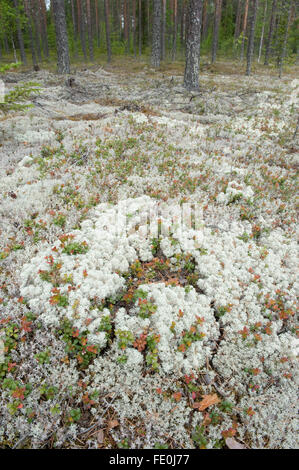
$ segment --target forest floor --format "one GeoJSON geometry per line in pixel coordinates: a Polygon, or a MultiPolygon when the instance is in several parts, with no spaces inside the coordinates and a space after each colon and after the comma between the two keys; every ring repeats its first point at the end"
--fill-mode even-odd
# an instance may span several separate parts
{"type": "Polygon", "coordinates": [[[235,64],[224,63],[214,67],[204,66],[200,78],[200,91],[189,93],[182,86],[182,68],[174,66],[157,71],[131,63],[109,66],[94,66],[74,71],[72,86],[51,71],[6,73],[5,82],[8,89],[23,81],[35,81],[41,86],[40,94],[32,97],[30,110],[0,117],[0,346],[4,346],[0,366],[0,447],[36,448],[298,448],[298,327],[295,316],[298,290],[297,278],[296,195],[299,158],[298,135],[294,137],[298,114],[298,66],[281,79],[262,70],[251,78],[240,75],[235,64]],[[182,206],[196,208],[197,226],[178,223],[182,206]],[[148,219],[167,230],[148,235],[148,219]]]}

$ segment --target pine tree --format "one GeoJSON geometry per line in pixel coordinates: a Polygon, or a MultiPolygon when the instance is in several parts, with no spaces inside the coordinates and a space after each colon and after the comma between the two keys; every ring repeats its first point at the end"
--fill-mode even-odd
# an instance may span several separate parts
{"type": "Polygon", "coordinates": [[[65,74],[70,73],[70,66],[69,51],[67,31],[66,25],[65,6],[63,1],[59,0],[51,0],[52,4],[55,24],[56,38],[57,51],[58,67],[58,73],[65,74]]]}
{"type": "Polygon", "coordinates": [[[104,0],[104,11],[105,21],[106,37],[107,57],[108,63],[112,62],[111,61],[112,52],[111,49],[110,30],[109,17],[109,0],[104,0]]]}
{"type": "Polygon", "coordinates": [[[188,17],[188,21],[189,23],[187,36],[186,51],[186,61],[184,79],[184,87],[190,90],[197,90],[199,87],[199,73],[200,51],[201,28],[202,12],[202,8],[203,4],[202,0],[189,0],[188,17]]]}
{"type": "Polygon", "coordinates": [[[252,0],[252,11],[250,25],[250,30],[248,43],[247,54],[247,65],[246,74],[248,77],[251,73],[251,68],[254,49],[254,40],[256,23],[258,4],[258,0],[252,0]]]}
{"type": "Polygon", "coordinates": [[[161,52],[161,32],[162,10],[162,5],[161,0],[153,0],[153,19],[152,42],[152,53],[151,62],[153,67],[157,68],[160,66],[161,52]]]}
{"type": "Polygon", "coordinates": [[[24,41],[21,23],[20,16],[19,0],[13,0],[14,5],[16,12],[16,21],[18,40],[20,49],[21,59],[22,63],[26,65],[27,64],[27,60],[25,52],[24,41]]]}
{"type": "Polygon", "coordinates": [[[213,31],[212,52],[212,63],[214,63],[216,59],[216,56],[218,45],[219,27],[221,19],[222,1],[223,0],[215,0],[215,5],[214,26],[213,31]]]}
{"type": "Polygon", "coordinates": [[[273,35],[274,28],[276,16],[277,0],[273,0],[272,5],[271,17],[270,22],[268,36],[266,45],[265,60],[264,65],[269,65],[269,60],[271,47],[273,35]]]}

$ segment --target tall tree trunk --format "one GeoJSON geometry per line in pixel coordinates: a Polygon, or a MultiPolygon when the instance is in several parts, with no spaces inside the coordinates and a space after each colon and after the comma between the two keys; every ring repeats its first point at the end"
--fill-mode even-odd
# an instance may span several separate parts
{"type": "Polygon", "coordinates": [[[134,56],[136,59],[137,51],[137,45],[136,28],[136,0],[132,0],[133,25],[132,27],[133,29],[133,50],[134,56]]]}
{"type": "Polygon", "coordinates": [[[275,20],[276,16],[277,0],[273,0],[272,7],[270,23],[269,28],[268,36],[266,45],[265,60],[264,65],[269,65],[269,60],[273,35],[275,20]]]}
{"type": "Polygon", "coordinates": [[[203,5],[202,21],[201,36],[203,41],[206,37],[208,21],[207,22],[208,17],[207,12],[208,4],[207,0],[204,0],[203,5]]]}
{"type": "Polygon", "coordinates": [[[19,14],[19,5],[18,0],[14,0],[14,6],[16,10],[16,20],[18,39],[20,49],[21,59],[22,63],[26,65],[27,63],[26,55],[25,52],[23,35],[19,14]]]}
{"type": "Polygon", "coordinates": [[[246,0],[244,14],[242,31],[243,38],[242,36],[241,54],[241,61],[243,61],[244,57],[245,40],[247,28],[248,18],[248,14],[249,0],[246,0]]]}
{"type": "Polygon", "coordinates": [[[162,10],[161,29],[161,60],[165,60],[165,45],[166,27],[166,0],[162,0],[162,10]]]}
{"type": "Polygon", "coordinates": [[[32,57],[32,64],[35,69],[38,65],[36,52],[34,39],[33,32],[32,22],[31,9],[31,5],[30,0],[25,0],[24,6],[27,19],[27,25],[31,51],[32,57]]]}
{"type": "Polygon", "coordinates": [[[147,23],[146,21],[147,25],[147,30],[148,44],[150,41],[150,0],[147,0],[147,23]]]}
{"type": "Polygon", "coordinates": [[[238,0],[236,18],[235,26],[234,39],[237,40],[240,34],[241,21],[242,9],[242,0],[238,0]]]}
{"type": "Polygon", "coordinates": [[[48,60],[49,57],[49,49],[47,33],[47,11],[46,7],[45,0],[40,0],[41,24],[41,28],[42,44],[44,55],[48,60]]]}
{"type": "Polygon", "coordinates": [[[31,0],[32,9],[31,10],[33,20],[34,24],[34,32],[36,47],[38,58],[40,62],[42,61],[41,48],[40,26],[41,22],[40,15],[39,0],[31,0]]]}
{"type": "Polygon", "coordinates": [[[216,59],[216,55],[218,46],[219,28],[220,23],[221,19],[222,1],[223,0],[215,0],[215,6],[214,27],[213,31],[212,52],[212,63],[214,63],[216,59]]]}
{"type": "Polygon", "coordinates": [[[261,34],[259,50],[258,63],[260,62],[263,45],[264,35],[265,25],[266,21],[267,9],[267,0],[265,0],[264,12],[263,19],[262,30],[261,34]]]}
{"type": "Polygon", "coordinates": [[[71,5],[72,19],[73,27],[74,45],[74,51],[76,59],[78,57],[77,40],[78,39],[77,32],[77,21],[76,17],[75,10],[74,0],[71,0],[71,5]]]}
{"type": "Polygon", "coordinates": [[[181,11],[181,17],[180,34],[180,39],[181,47],[183,47],[185,38],[185,0],[182,0],[181,11]]]}
{"type": "Polygon", "coordinates": [[[128,0],[124,0],[124,32],[125,46],[125,50],[128,55],[130,47],[129,44],[129,20],[130,16],[129,11],[129,7],[128,0]]]}
{"type": "Polygon", "coordinates": [[[139,37],[138,35],[139,41],[139,57],[141,57],[142,53],[142,0],[139,0],[138,20],[138,27],[139,37]]]}
{"type": "Polygon", "coordinates": [[[112,56],[111,49],[110,32],[109,13],[109,0],[104,0],[104,8],[105,6],[104,13],[105,19],[106,39],[107,55],[108,63],[112,62],[111,61],[111,54],[112,56]]]}
{"type": "Polygon", "coordinates": [[[83,4],[83,0],[77,0],[78,21],[78,26],[80,35],[82,51],[83,52],[84,60],[87,61],[87,51],[86,38],[85,17],[84,9],[83,4]]]}
{"type": "Polygon", "coordinates": [[[286,54],[286,51],[289,32],[289,30],[291,22],[292,11],[294,3],[294,0],[290,0],[289,3],[289,8],[287,4],[285,6],[286,9],[288,7],[286,28],[285,29],[283,41],[281,51],[278,58],[279,78],[283,77],[282,76],[283,64],[286,54]]]}
{"type": "Polygon", "coordinates": [[[58,73],[65,74],[70,73],[70,66],[69,51],[67,31],[66,23],[65,6],[64,1],[58,0],[51,0],[52,4],[54,17],[56,36],[57,53],[58,65],[58,73]]]}
{"type": "Polygon", "coordinates": [[[173,35],[172,54],[172,61],[175,61],[176,57],[177,38],[177,29],[178,23],[177,4],[177,0],[174,0],[174,24],[173,35]]]}
{"type": "Polygon", "coordinates": [[[153,67],[157,68],[160,66],[161,52],[161,31],[162,9],[162,5],[161,0],[153,0],[153,18],[152,41],[152,53],[151,62],[153,67]]]}
{"type": "Polygon", "coordinates": [[[98,0],[95,0],[95,19],[96,33],[97,47],[100,47],[100,31],[99,14],[99,7],[98,0]]]}
{"type": "Polygon", "coordinates": [[[11,36],[11,41],[13,49],[14,59],[15,63],[19,62],[18,61],[17,56],[16,49],[13,37],[13,33],[11,36]]]}
{"type": "Polygon", "coordinates": [[[247,65],[246,74],[248,77],[251,73],[251,68],[254,49],[254,39],[256,22],[258,5],[258,0],[252,0],[252,9],[250,27],[250,31],[248,43],[247,54],[247,65]]]}
{"type": "Polygon", "coordinates": [[[90,0],[86,0],[86,5],[87,25],[88,42],[89,48],[89,56],[92,63],[94,60],[93,42],[92,29],[91,13],[91,9],[90,0]]]}
{"type": "Polygon", "coordinates": [[[186,47],[186,61],[184,77],[184,87],[190,90],[197,90],[199,87],[199,74],[200,52],[201,27],[202,13],[202,8],[203,4],[202,0],[189,0],[188,17],[188,27],[186,47]]]}

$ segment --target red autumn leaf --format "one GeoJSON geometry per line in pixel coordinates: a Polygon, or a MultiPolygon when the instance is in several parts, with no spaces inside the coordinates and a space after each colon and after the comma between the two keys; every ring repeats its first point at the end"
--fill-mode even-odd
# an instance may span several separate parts
{"type": "Polygon", "coordinates": [[[220,400],[217,395],[218,394],[212,394],[210,395],[205,395],[203,399],[199,402],[195,402],[193,406],[193,408],[195,408],[199,410],[199,411],[203,411],[207,408],[211,406],[220,402],[220,400]]]}
{"type": "Polygon", "coordinates": [[[173,394],[173,398],[178,402],[181,400],[182,394],[181,392],[177,392],[173,394]]]}

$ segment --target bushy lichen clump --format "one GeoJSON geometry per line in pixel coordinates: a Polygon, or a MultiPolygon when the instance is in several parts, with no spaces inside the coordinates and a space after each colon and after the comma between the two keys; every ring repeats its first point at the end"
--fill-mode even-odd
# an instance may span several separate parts
{"type": "MultiPolygon", "coordinates": [[[[296,263],[295,220],[296,156],[289,140],[294,131],[297,82],[265,83],[261,77],[254,79],[255,94],[249,107],[234,89],[228,100],[226,92],[233,82],[232,76],[214,75],[212,84],[209,76],[201,78],[206,86],[216,88],[206,95],[208,115],[187,114],[168,109],[183,100],[196,112],[197,101],[167,85],[167,115],[119,112],[93,104],[76,104],[65,101],[65,88],[56,86],[54,102],[42,103],[55,109],[58,95],[69,116],[98,106],[97,112],[112,113],[96,123],[73,119],[52,121],[50,131],[48,116],[17,117],[3,121],[7,134],[17,138],[23,153],[18,165],[14,165],[15,153],[2,146],[5,168],[0,180],[1,202],[0,237],[0,328],[5,350],[4,361],[0,364],[1,446],[48,447],[179,448],[217,448],[235,444],[263,448],[296,448],[298,370],[296,360],[298,349],[296,316],[296,263]],[[144,236],[148,211],[162,201],[172,209],[185,202],[199,204],[202,214],[199,229],[179,231],[167,216],[157,221],[159,227],[171,225],[170,232],[144,236]],[[24,141],[33,144],[31,157],[24,141]],[[46,141],[40,153],[39,138],[46,141]],[[9,151],[11,162],[4,160],[9,151]]],[[[131,77],[132,89],[153,104],[162,102],[163,87],[158,87],[145,97],[142,93],[151,82],[137,76],[131,77]]],[[[78,81],[98,83],[99,75],[83,71],[78,81]]],[[[241,77],[236,89],[249,89],[252,83],[241,77]]],[[[57,79],[50,74],[46,77],[48,100],[52,92],[50,82],[57,79]]],[[[112,93],[123,94],[122,84],[112,82],[112,93]]],[[[104,80],[114,81],[115,77],[109,74],[104,80]]]]}

